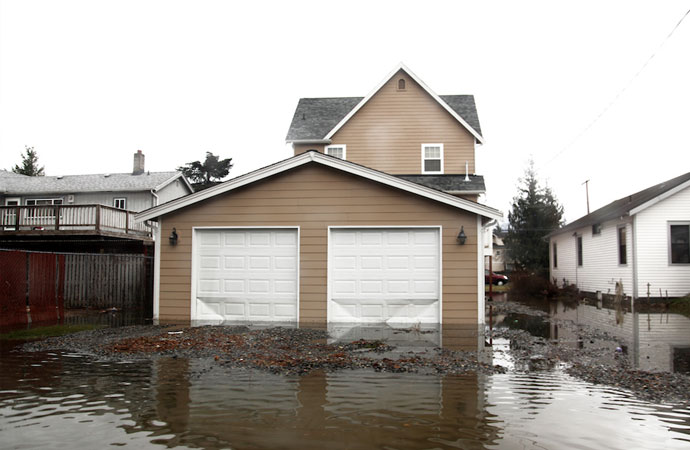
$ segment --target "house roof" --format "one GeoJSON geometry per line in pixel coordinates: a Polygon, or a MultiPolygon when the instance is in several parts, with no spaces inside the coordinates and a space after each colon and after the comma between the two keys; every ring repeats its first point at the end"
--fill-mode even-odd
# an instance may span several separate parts
{"type": "Polygon", "coordinates": [[[418,175],[396,175],[397,177],[438,190],[449,193],[477,194],[486,192],[484,181],[484,177],[479,175],[467,175],[467,182],[464,175],[418,175]]]}
{"type": "Polygon", "coordinates": [[[473,95],[448,95],[438,96],[422,81],[411,72],[404,64],[400,64],[371,92],[365,97],[311,98],[304,98],[300,99],[286,138],[286,142],[313,142],[328,141],[356,112],[374,96],[382,86],[400,70],[404,71],[412,78],[433,98],[469,131],[479,142],[483,142],[477,111],[473,95]]]}
{"type": "Polygon", "coordinates": [[[313,163],[318,164],[352,174],[446,204],[492,219],[498,219],[502,218],[502,213],[496,209],[468,200],[464,199],[379,171],[357,164],[314,151],[308,151],[271,165],[237,177],[205,190],[183,197],[168,202],[141,212],[135,216],[135,221],[144,221],[156,218],[215,196],[247,185],[300,166],[313,163]]]}
{"type": "Polygon", "coordinates": [[[25,175],[19,174],[9,171],[3,170],[5,169],[0,169],[0,178],[17,178],[28,177],[25,175]]]}
{"type": "Polygon", "coordinates": [[[546,236],[549,237],[610,220],[635,214],[658,202],[680,190],[690,187],[690,172],[655,185],[633,194],[619,199],[582,217],[559,229],[546,236]]]}
{"type": "MultiPolygon", "coordinates": [[[[128,173],[99,174],[31,177],[27,176],[8,176],[6,172],[0,174],[0,194],[13,195],[94,192],[129,191],[135,191],[158,190],[180,177],[189,187],[189,184],[179,171],[171,171],[169,172],[151,172],[135,175],[128,173]]],[[[190,186],[190,191],[194,190],[190,186]]]]}

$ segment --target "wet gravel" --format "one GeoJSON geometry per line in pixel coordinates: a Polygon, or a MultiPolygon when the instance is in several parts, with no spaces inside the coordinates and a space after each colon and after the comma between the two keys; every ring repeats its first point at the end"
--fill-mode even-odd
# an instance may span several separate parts
{"type": "MultiPolygon", "coordinates": [[[[491,338],[510,343],[506,350],[494,348],[494,352],[505,351],[511,363],[508,369],[503,362],[488,363],[486,351],[456,351],[430,346],[414,348],[398,347],[385,341],[360,339],[350,342],[328,343],[328,332],[320,329],[276,327],[259,329],[242,326],[215,326],[191,327],[146,325],[99,329],[23,344],[23,351],[39,351],[60,350],[90,355],[97,359],[120,360],[167,357],[202,358],[208,360],[208,366],[258,369],[278,374],[305,374],[315,370],[333,371],[351,369],[369,369],[380,372],[453,374],[470,372],[490,374],[512,371],[521,372],[562,370],[572,376],[585,381],[629,390],[640,398],[658,403],[671,402],[690,403],[690,375],[664,372],[654,373],[633,369],[628,355],[621,351],[618,339],[599,330],[568,321],[553,320],[560,329],[570,329],[578,341],[555,340],[533,335],[522,329],[501,327],[493,329],[491,338]]],[[[494,303],[494,314],[519,314],[540,319],[547,323],[551,320],[547,313],[514,302],[494,303]]],[[[408,333],[418,332],[411,328],[408,333]]]]}

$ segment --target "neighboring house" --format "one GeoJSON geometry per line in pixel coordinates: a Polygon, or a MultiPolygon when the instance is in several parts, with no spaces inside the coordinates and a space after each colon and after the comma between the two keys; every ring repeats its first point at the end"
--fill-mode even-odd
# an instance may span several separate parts
{"type": "Polygon", "coordinates": [[[624,294],[636,298],[647,296],[648,288],[650,297],[679,297],[690,293],[690,172],[620,199],[583,217],[548,235],[550,250],[550,275],[559,284],[575,284],[582,292],[615,294],[616,282],[622,282],[624,294]]]}
{"type": "Polygon", "coordinates": [[[30,177],[0,170],[0,247],[16,247],[13,243],[53,239],[95,238],[103,237],[151,240],[151,231],[146,224],[135,224],[132,218],[134,213],[194,192],[192,188],[181,172],[145,172],[144,156],[140,150],[134,156],[132,173],[124,173],[30,177]]]}
{"type": "Polygon", "coordinates": [[[506,272],[511,268],[507,258],[506,249],[504,242],[507,232],[499,228],[493,229],[492,238],[493,245],[492,250],[492,268],[494,272],[506,272]]]}
{"type": "Polygon", "coordinates": [[[357,323],[434,323],[475,325],[484,321],[483,228],[502,216],[499,211],[473,201],[484,190],[482,177],[474,176],[474,143],[482,142],[473,102],[465,98],[468,120],[436,95],[402,65],[365,98],[324,102],[315,110],[301,99],[287,139],[295,146],[295,156],[205,190],[137,214],[137,221],[157,220],[154,317],[161,320],[326,322],[357,323]]]}

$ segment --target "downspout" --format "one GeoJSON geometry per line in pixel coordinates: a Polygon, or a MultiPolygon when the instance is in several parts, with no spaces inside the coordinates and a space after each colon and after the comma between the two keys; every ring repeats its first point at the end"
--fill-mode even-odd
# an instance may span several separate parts
{"type": "Polygon", "coordinates": [[[153,208],[159,204],[159,198],[154,189],[151,189],[150,191],[153,198],[152,205],[153,208]]]}

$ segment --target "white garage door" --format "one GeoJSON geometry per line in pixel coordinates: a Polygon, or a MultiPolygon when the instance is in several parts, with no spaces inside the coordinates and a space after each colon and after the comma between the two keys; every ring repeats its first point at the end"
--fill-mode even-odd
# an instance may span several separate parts
{"type": "Polygon", "coordinates": [[[374,323],[440,323],[440,241],[438,228],[382,228],[360,229],[334,228],[330,232],[329,264],[330,294],[328,309],[329,322],[374,323]]]}
{"type": "Polygon", "coordinates": [[[205,229],[195,231],[196,293],[192,313],[192,320],[285,321],[297,321],[297,310],[298,242],[296,229],[205,229]]]}

